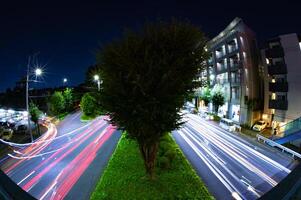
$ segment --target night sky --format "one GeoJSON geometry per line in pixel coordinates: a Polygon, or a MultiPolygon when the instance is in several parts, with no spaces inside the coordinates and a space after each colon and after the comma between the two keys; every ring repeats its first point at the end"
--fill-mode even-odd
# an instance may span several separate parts
{"type": "Polygon", "coordinates": [[[205,4],[202,0],[194,1],[171,1],[110,1],[94,3],[77,3],[73,1],[61,3],[41,1],[33,3],[29,1],[11,1],[1,2],[0,9],[0,92],[9,87],[14,87],[16,81],[26,74],[27,57],[39,51],[38,61],[41,65],[45,65],[44,83],[40,84],[39,87],[46,87],[61,86],[63,77],[67,77],[70,85],[76,85],[84,81],[86,68],[95,63],[95,53],[98,47],[122,36],[123,31],[127,28],[137,30],[147,21],[153,21],[158,19],[167,20],[173,17],[180,19],[187,19],[202,29],[208,37],[213,37],[226,27],[236,16],[241,17],[248,26],[256,32],[259,43],[271,37],[287,33],[301,33],[301,3],[292,3],[273,1],[250,1],[242,0],[238,2],[232,1],[209,1],[205,4]]]}

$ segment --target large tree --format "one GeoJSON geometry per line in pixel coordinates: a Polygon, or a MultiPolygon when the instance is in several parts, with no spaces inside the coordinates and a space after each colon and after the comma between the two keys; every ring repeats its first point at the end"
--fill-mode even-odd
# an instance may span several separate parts
{"type": "Polygon", "coordinates": [[[187,96],[192,93],[195,88],[199,86],[197,81],[197,76],[204,67],[204,60],[208,57],[204,47],[205,47],[206,40],[203,33],[196,27],[188,23],[182,23],[173,21],[169,23],[160,22],[156,24],[148,24],[139,32],[127,32],[122,39],[111,43],[102,48],[97,55],[99,71],[102,81],[102,95],[100,95],[101,104],[110,117],[110,122],[122,130],[126,130],[129,136],[137,141],[145,164],[146,172],[153,178],[156,157],[159,141],[162,136],[171,131],[180,127],[181,121],[180,109],[181,109],[187,96]]]}

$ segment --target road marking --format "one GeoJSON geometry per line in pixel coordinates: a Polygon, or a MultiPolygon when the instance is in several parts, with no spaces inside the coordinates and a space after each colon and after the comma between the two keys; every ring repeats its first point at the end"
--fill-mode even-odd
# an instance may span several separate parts
{"type": "Polygon", "coordinates": [[[19,185],[32,175],[32,174],[36,172],[34,171],[32,171],[32,172],[19,182],[16,184],[19,185]]]}

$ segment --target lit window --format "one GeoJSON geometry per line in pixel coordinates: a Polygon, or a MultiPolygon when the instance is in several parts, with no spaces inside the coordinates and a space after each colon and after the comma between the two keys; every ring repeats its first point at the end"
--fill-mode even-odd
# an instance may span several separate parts
{"type": "Polygon", "coordinates": [[[276,99],[276,94],[274,93],[272,93],[271,99],[274,100],[276,99]]]}
{"type": "Polygon", "coordinates": [[[245,60],[247,57],[246,52],[243,52],[243,56],[245,60]]]}
{"type": "Polygon", "coordinates": [[[301,42],[299,42],[299,45],[301,51],[301,42]]]}
{"type": "Polygon", "coordinates": [[[274,78],[272,79],[272,83],[275,83],[276,82],[274,78]]]}
{"type": "Polygon", "coordinates": [[[240,39],[242,46],[244,46],[244,42],[242,37],[240,35],[240,39]]]}
{"type": "Polygon", "coordinates": [[[266,64],[269,65],[270,63],[269,59],[267,57],[266,59],[266,64]]]}

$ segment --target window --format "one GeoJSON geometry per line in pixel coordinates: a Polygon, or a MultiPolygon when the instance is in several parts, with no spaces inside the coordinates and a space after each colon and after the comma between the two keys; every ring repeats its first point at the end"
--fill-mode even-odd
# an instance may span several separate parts
{"type": "Polygon", "coordinates": [[[269,65],[270,63],[269,59],[267,57],[266,59],[266,64],[269,65]]]}
{"type": "Polygon", "coordinates": [[[223,74],[219,74],[216,76],[217,82],[217,83],[222,84],[229,82],[228,81],[228,74],[226,73],[221,73],[223,74]]]}
{"type": "Polygon", "coordinates": [[[280,42],[276,41],[278,42],[270,42],[269,45],[270,48],[277,48],[281,46],[280,42]]]}
{"type": "Polygon", "coordinates": [[[277,99],[285,101],[283,100],[286,100],[286,95],[277,95],[277,99]]]}
{"type": "Polygon", "coordinates": [[[242,46],[244,46],[244,41],[241,35],[240,38],[242,46]]]}
{"type": "Polygon", "coordinates": [[[226,54],[226,48],[224,44],[222,47],[223,56],[224,55],[226,54]]]}
{"type": "Polygon", "coordinates": [[[232,95],[231,93],[232,96],[232,99],[239,99],[239,89],[236,87],[232,87],[231,90],[232,95]]]}
{"type": "Polygon", "coordinates": [[[299,42],[299,45],[301,51],[301,42],[299,42]]]}

